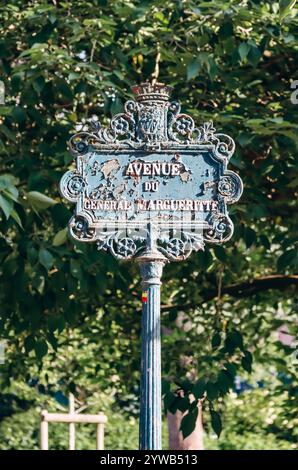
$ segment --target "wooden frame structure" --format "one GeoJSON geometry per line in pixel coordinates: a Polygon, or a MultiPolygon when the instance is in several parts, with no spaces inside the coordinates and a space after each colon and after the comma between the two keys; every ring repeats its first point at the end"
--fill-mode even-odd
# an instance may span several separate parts
{"type": "Polygon", "coordinates": [[[48,423],[69,423],[69,450],[75,450],[75,424],[83,423],[88,424],[96,424],[97,428],[96,433],[96,450],[104,450],[104,427],[107,422],[107,416],[102,412],[95,414],[80,414],[75,411],[74,395],[70,394],[69,399],[69,413],[48,413],[47,410],[42,410],[41,414],[40,435],[40,442],[41,450],[49,450],[48,437],[48,423]]]}

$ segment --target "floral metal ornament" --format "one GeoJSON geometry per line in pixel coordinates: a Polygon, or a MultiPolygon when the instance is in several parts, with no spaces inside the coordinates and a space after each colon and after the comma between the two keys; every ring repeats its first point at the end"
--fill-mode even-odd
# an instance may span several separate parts
{"type": "Polygon", "coordinates": [[[77,240],[97,243],[99,249],[109,250],[118,259],[129,259],[140,256],[147,248],[154,229],[154,240],[157,251],[169,260],[181,260],[187,258],[191,252],[204,249],[205,243],[223,243],[229,240],[233,233],[233,225],[228,213],[227,206],[238,201],[242,193],[242,181],[236,173],[227,169],[228,163],[235,149],[234,140],[227,135],[217,132],[211,121],[197,127],[192,117],[181,112],[179,103],[170,101],[171,87],[163,84],[145,83],[132,87],[136,101],[127,101],[124,106],[124,112],[116,115],[112,118],[108,127],[102,127],[98,121],[89,123],[87,127],[70,138],[70,149],[75,158],[76,169],[68,172],[63,176],[60,186],[62,195],[70,201],[76,203],[75,213],[69,224],[71,235],[77,240]]]}

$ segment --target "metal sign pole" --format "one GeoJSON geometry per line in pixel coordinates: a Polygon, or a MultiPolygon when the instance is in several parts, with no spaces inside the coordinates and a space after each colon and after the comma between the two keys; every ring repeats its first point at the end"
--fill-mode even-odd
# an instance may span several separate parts
{"type": "Polygon", "coordinates": [[[153,226],[149,223],[148,234],[147,249],[143,255],[138,258],[142,280],[142,337],[141,360],[141,392],[140,415],[140,433],[139,446],[141,450],[161,450],[162,446],[161,441],[162,417],[161,404],[161,354],[160,331],[160,294],[161,278],[163,269],[166,259],[157,249],[155,242],[157,235],[153,226]]]}

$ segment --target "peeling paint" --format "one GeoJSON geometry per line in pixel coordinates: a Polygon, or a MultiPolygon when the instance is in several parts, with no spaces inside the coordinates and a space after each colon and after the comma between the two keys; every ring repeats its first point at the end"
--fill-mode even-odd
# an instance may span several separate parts
{"type": "Polygon", "coordinates": [[[191,176],[191,171],[184,171],[184,172],[180,174],[180,178],[182,182],[188,182],[190,180],[191,176]]]}
{"type": "Polygon", "coordinates": [[[128,194],[130,197],[134,197],[132,196],[138,192],[132,189],[131,188],[128,192],[128,194]]]}
{"type": "Polygon", "coordinates": [[[116,200],[119,196],[120,195],[126,190],[126,186],[127,186],[124,182],[123,184],[119,184],[121,185],[115,187],[113,191],[113,193],[116,200]]]}
{"type": "Polygon", "coordinates": [[[101,170],[104,176],[104,178],[107,178],[111,176],[111,173],[114,173],[119,170],[120,166],[119,162],[117,159],[113,159],[105,162],[101,168],[101,170]]]}
{"type": "Polygon", "coordinates": [[[212,188],[215,189],[217,182],[218,181],[205,181],[203,184],[203,193],[205,193],[208,189],[212,188]]]}

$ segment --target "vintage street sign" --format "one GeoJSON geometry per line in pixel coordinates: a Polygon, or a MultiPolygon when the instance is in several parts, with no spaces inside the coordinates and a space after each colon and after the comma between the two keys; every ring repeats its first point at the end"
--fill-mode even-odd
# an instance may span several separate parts
{"type": "Polygon", "coordinates": [[[76,203],[75,215],[70,222],[70,230],[73,237],[79,240],[89,242],[96,241],[99,248],[108,249],[118,258],[131,258],[140,254],[146,245],[148,223],[155,227],[157,249],[170,260],[186,258],[193,250],[202,249],[205,242],[222,243],[228,240],[233,232],[233,225],[226,206],[237,201],[242,193],[242,184],[238,175],[227,169],[228,162],[234,151],[234,142],[229,136],[217,133],[210,121],[197,129],[191,116],[181,113],[178,102],[169,102],[170,86],[146,83],[132,88],[137,100],[125,102],[125,113],[115,115],[107,128],[102,128],[98,122],[91,123],[89,130],[77,133],[70,141],[70,147],[76,158],[76,170],[67,172],[61,180],[61,193],[69,200],[76,203]]]}
{"type": "Polygon", "coordinates": [[[71,235],[77,240],[85,242],[96,242],[99,249],[110,250],[115,257],[121,259],[135,259],[140,263],[143,289],[141,414],[140,433],[140,448],[145,449],[161,449],[160,425],[161,419],[160,386],[160,335],[159,331],[160,313],[160,280],[164,262],[184,260],[192,251],[203,250],[206,243],[223,243],[229,240],[233,233],[233,225],[228,213],[228,205],[236,202],[242,194],[242,183],[239,176],[226,168],[235,148],[234,140],[225,134],[217,133],[211,121],[197,128],[191,116],[181,113],[179,104],[169,100],[172,88],[163,84],[147,82],[132,88],[137,100],[125,102],[124,113],[113,116],[108,127],[101,127],[98,121],[90,123],[88,128],[74,135],[70,140],[70,148],[76,159],[76,168],[63,175],[60,186],[63,197],[76,204],[75,213],[69,224],[71,235]]]}

